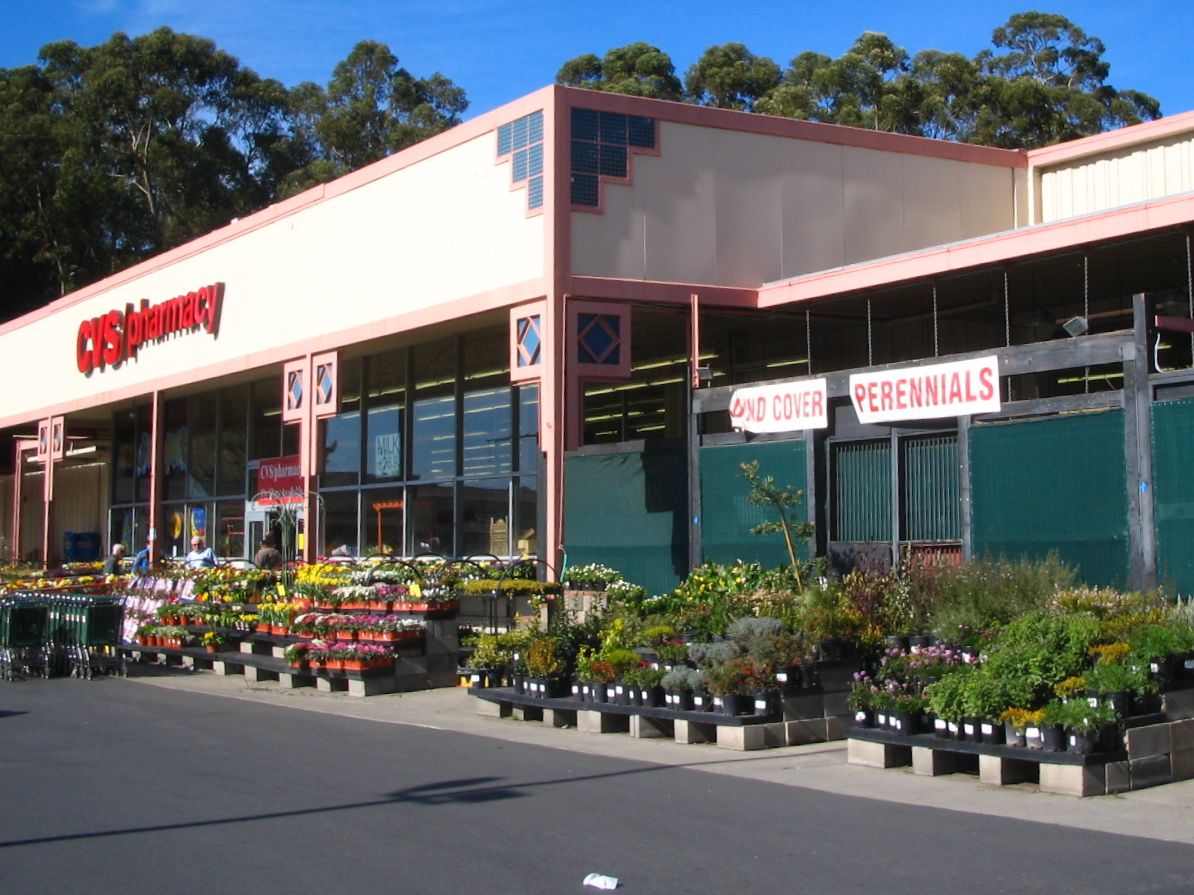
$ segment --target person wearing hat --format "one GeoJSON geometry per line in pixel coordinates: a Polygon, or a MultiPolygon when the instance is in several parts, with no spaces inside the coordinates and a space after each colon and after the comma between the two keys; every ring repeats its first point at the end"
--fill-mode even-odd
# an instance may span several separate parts
{"type": "Polygon", "coordinates": [[[191,551],[186,555],[185,568],[211,568],[217,565],[216,559],[213,549],[205,546],[204,537],[195,534],[191,539],[191,551]]]}

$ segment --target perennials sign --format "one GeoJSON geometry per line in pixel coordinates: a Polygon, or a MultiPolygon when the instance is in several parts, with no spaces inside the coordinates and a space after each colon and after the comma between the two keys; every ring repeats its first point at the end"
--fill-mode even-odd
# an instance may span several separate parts
{"type": "Polygon", "coordinates": [[[999,382],[998,357],[992,356],[975,359],[891,370],[852,374],[849,379],[849,390],[860,423],[877,423],[901,420],[937,418],[995,412],[1001,408],[999,382]]]}

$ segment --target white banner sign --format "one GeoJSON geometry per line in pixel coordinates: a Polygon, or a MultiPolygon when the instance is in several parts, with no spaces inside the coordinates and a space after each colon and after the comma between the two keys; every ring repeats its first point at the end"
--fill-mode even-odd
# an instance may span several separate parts
{"type": "Polygon", "coordinates": [[[877,423],[901,420],[937,418],[995,412],[1001,408],[998,362],[997,356],[918,367],[850,375],[849,383],[851,400],[861,423],[877,423]]]}
{"type": "Polygon", "coordinates": [[[828,426],[826,379],[814,379],[737,389],[733,392],[730,403],[731,425],[737,429],[758,433],[772,433],[823,428],[828,426]]]}
{"type": "Polygon", "coordinates": [[[374,468],[370,472],[374,475],[380,477],[395,477],[401,474],[401,436],[393,433],[374,436],[374,468]]]}

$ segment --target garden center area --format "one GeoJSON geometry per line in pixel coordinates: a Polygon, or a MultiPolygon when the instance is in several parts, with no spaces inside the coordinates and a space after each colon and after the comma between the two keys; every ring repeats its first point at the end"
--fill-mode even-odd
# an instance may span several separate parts
{"type": "Polygon", "coordinates": [[[592,564],[566,570],[560,583],[543,582],[535,562],[409,561],[380,556],[358,561],[328,561],[278,570],[224,567],[192,571],[163,566],[146,575],[100,576],[98,568],[76,565],[55,578],[10,578],[0,606],[0,669],[6,677],[127,673],[131,663],[148,661],[363,695],[467,684],[482,712],[584,729],[753,749],[849,738],[854,763],[886,767],[912,763],[912,750],[922,751],[920,772],[969,771],[987,782],[1031,781],[1080,795],[1137,788],[1194,776],[1194,749],[1185,726],[1194,715],[1194,612],[1160,592],[1130,592],[1087,586],[1061,561],[907,562],[901,570],[857,569],[839,578],[826,577],[819,562],[802,562],[766,569],[756,563],[703,564],[670,594],[651,595],[609,567],[592,564]],[[1050,784],[1056,772],[1070,770],[1081,780],[1050,784]]]}

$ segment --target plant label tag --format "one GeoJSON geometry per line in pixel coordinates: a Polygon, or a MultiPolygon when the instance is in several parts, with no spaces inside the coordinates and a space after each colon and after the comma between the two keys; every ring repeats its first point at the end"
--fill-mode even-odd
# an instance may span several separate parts
{"type": "Polygon", "coordinates": [[[1090,708],[1098,708],[1099,701],[1097,697],[1088,697],[1087,702],[1090,708]]]}
{"type": "Polygon", "coordinates": [[[981,733],[984,735],[992,735],[994,731],[993,725],[984,722],[981,726],[981,733]]]}
{"type": "Polygon", "coordinates": [[[781,683],[788,683],[788,676],[787,672],[781,671],[776,674],[776,680],[781,683]]]}
{"type": "Polygon", "coordinates": [[[902,730],[902,720],[898,718],[893,716],[892,721],[892,725],[894,729],[898,731],[902,730]]]}
{"type": "Polygon", "coordinates": [[[855,719],[859,724],[863,723],[866,719],[866,715],[864,711],[857,711],[855,715],[855,719]]]}
{"type": "Polygon", "coordinates": [[[947,724],[945,720],[939,718],[934,720],[934,729],[938,731],[947,730],[947,724]]]}
{"type": "Polygon", "coordinates": [[[766,710],[767,706],[767,701],[764,699],[756,699],[754,702],[754,706],[756,711],[762,711],[766,710]]]}
{"type": "Polygon", "coordinates": [[[963,731],[965,735],[969,736],[973,736],[975,730],[974,725],[966,722],[963,726],[963,731]]]}
{"type": "Polygon", "coordinates": [[[1025,730],[1025,735],[1027,739],[1040,739],[1041,735],[1040,730],[1035,727],[1027,727],[1025,730]]]}
{"type": "Polygon", "coordinates": [[[418,598],[422,596],[421,587],[418,582],[412,582],[409,586],[409,595],[413,597],[418,598]]]}

